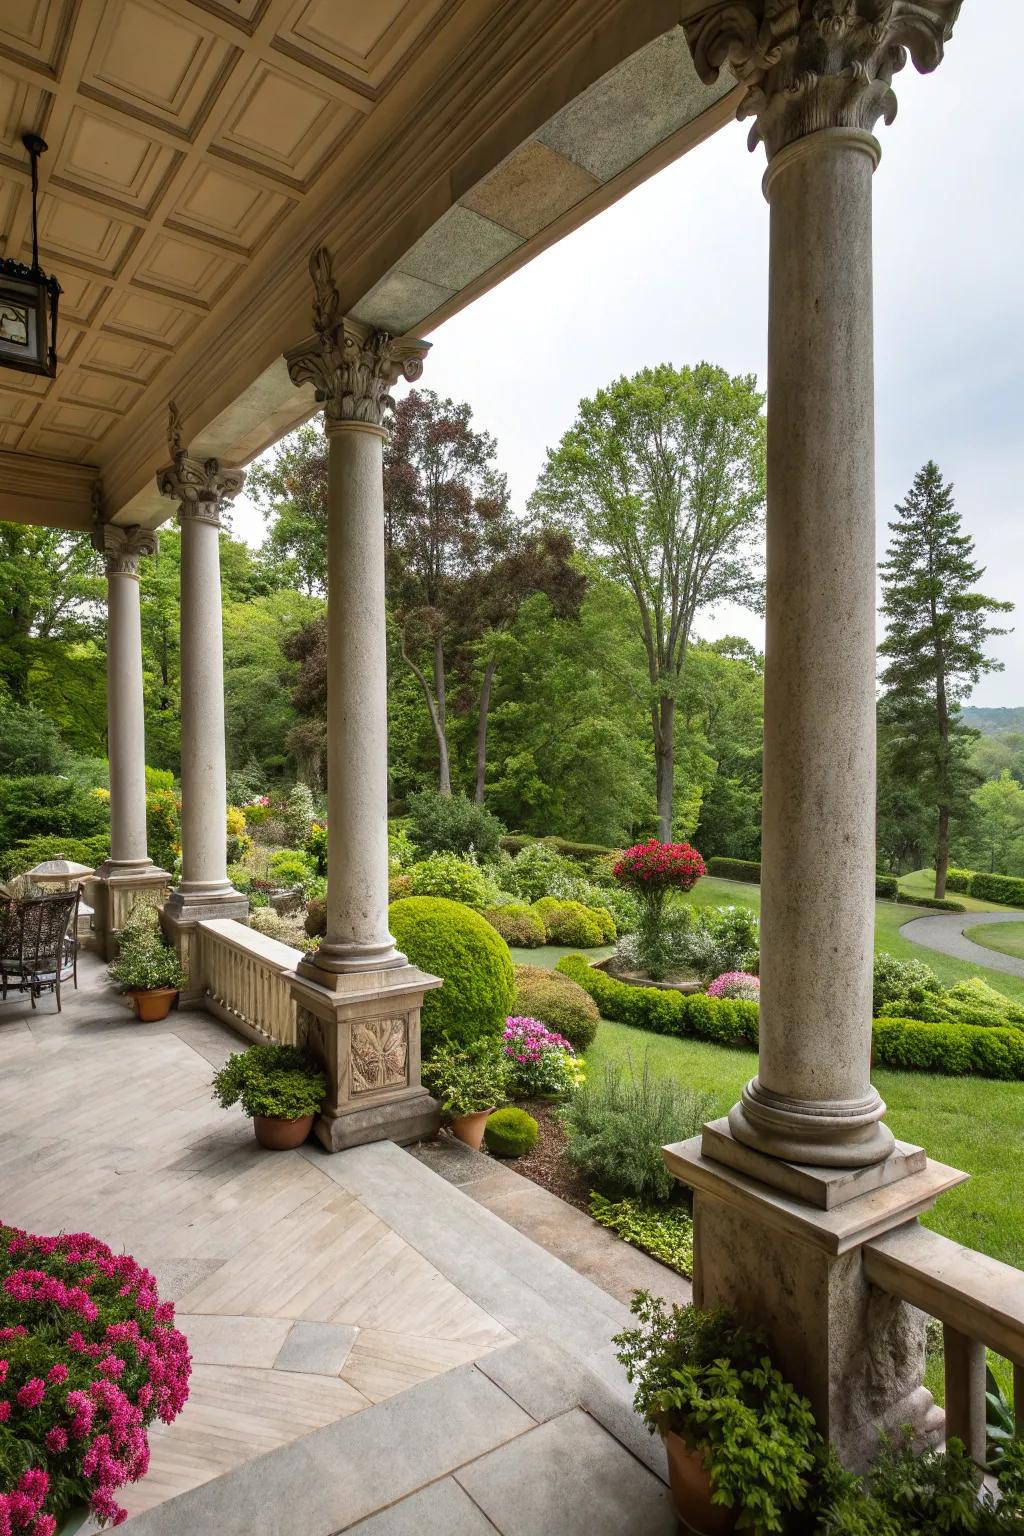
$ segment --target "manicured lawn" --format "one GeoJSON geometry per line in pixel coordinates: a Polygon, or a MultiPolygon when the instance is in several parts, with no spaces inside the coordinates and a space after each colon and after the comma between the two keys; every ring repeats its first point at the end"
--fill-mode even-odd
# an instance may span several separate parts
{"type": "MultiPolygon", "coordinates": [[[[924,1223],[954,1240],[1024,1268],[1024,1209],[1018,1196],[1024,1179],[1024,1085],[977,1078],[954,1078],[877,1069],[871,1076],[888,1106],[887,1122],[897,1138],[925,1146],[931,1158],[971,1173],[971,1180],[941,1197],[934,1211],[922,1218],[924,1223]]],[[[603,1020],[587,1057],[590,1074],[600,1073],[607,1062],[624,1061],[628,1054],[637,1068],[648,1050],[652,1072],[672,1076],[714,1096],[716,1114],[724,1114],[737,1099],[744,1083],[756,1072],[757,1054],[697,1041],[658,1036],[603,1020]]]]}
{"type": "Polygon", "coordinates": [[[987,924],[971,927],[966,934],[973,943],[1019,959],[1024,959],[1024,921],[1019,923],[987,924]]]}
{"type": "MultiPolygon", "coordinates": [[[[935,897],[935,869],[923,869],[901,876],[899,880],[900,890],[911,897],[935,897]]],[[[1004,906],[970,896],[960,892],[947,891],[948,898],[959,903],[968,911],[976,911],[989,910],[998,911],[1007,910],[1004,906]]]]}

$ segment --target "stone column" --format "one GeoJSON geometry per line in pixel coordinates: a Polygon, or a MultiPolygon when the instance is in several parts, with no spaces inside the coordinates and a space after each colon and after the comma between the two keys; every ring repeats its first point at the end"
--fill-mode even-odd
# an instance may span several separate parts
{"type": "Polygon", "coordinates": [[[325,1065],[332,1090],[316,1130],[331,1150],[373,1139],[411,1140],[437,1127],[437,1106],[419,1084],[419,1012],[425,990],[441,983],[412,967],[396,947],[388,927],[386,610],[382,449],[390,387],[401,374],[411,380],[420,375],[427,344],[396,340],[342,317],[328,253],[320,249],[310,261],[315,293],[313,335],[284,355],[294,383],[313,383],[324,409],[328,449],[328,878],[326,935],[313,955],[299,965],[293,986],[299,1002],[300,1032],[325,1065]]]}
{"type": "Polygon", "coordinates": [[[219,539],[221,508],[241,489],[245,474],[239,469],[223,467],[217,459],[195,460],[182,447],[176,412],[172,406],[170,441],[172,460],[156,477],[161,494],[177,500],[181,533],[181,704],[182,878],[165,907],[165,919],[176,929],[190,927],[205,918],[244,918],[248,911],[247,899],[234,889],[226,874],[226,771],[222,624],[219,539]]]}
{"type": "Polygon", "coordinates": [[[103,553],[107,582],[107,728],[110,789],[111,855],[96,873],[95,901],[97,926],[107,953],[116,951],[117,935],[136,900],[160,902],[169,884],[169,873],[154,866],[147,852],[144,703],[139,578],[139,559],[157,552],[157,535],[148,529],[105,524],[95,537],[95,545],[103,553]]]}
{"type": "Polygon", "coordinates": [[[921,71],[939,64],[960,0],[720,0],[686,27],[697,70],[710,83],[725,66],[748,88],[738,114],[755,118],[749,142],[767,147],[765,194],[770,206],[767,580],[760,1044],[758,1072],[727,1119],[706,1126],[702,1139],[665,1150],[670,1168],[697,1191],[695,1294],[708,1305],[719,1301],[767,1327],[784,1368],[811,1399],[822,1427],[847,1461],[857,1463],[877,1447],[877,1430],[907,1420],[928,1429],[930,1400],[922,1388],[923,1346],[919,1315],[869,1287],[860,1251],[868,1237],[914,1218],[962,1175],[928,1161],[922,1149],[894,1143],[869,1075],[872,992],[875,752],[875,599],[871,180],[881,154],[872,127],[896,113],[891,78],[910,54],[921,71]]]}

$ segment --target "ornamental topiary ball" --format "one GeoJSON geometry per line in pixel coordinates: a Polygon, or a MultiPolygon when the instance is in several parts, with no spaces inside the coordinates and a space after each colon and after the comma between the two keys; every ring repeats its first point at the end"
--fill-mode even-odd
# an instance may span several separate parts
{"type": "Polygon", "coordinates": [[[391,930],[399,947],[415,966],[444,980],[443,988],[426,993],[422,1011],[422,1051],[427,1058],[446,1035],[457,1045],[466,1045],[483,1036],[501,1036],[511,1009],[514,992],[513,967],[507,944],[482,916],[460,903],[441,898],[412,896],[392,903],[388,911],[391,930]]]}
{"type": "Polygon", "coordinates": [[[546,931],[542,917],[523,904],[511,904],[504,907],[494,908],[484,913],[485,918],[505,940],[509,945],[524,948],[535,948],[545,945],[546,931]]]}
{"type": "Polygon", "coordinates": [[[489,1151],[496,1156],[510,1158],[520,1157],[531,1151],[538,1141],[538,1122],[524,1110],[514,1107],[506,1107],[497,1111],[488,1118],[484,1133],[485,1141],[489,1151]]]}
{"type": "Polygon", "coordinates": [[[521,964],[515,966],[515,995],[513,1013],[536,1019],[549,1029],[567,1039],[577,1053],[583,1054],[593,1042],[600,1016],[597,1004],[581,986],[569,977],[537,966],[521,964]]]}

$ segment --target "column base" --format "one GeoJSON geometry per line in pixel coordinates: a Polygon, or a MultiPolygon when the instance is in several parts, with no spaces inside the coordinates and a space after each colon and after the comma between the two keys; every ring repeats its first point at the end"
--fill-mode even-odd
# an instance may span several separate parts
{"type": "MultiPolygon", "coordinates": [[[[764,1329],[780,1369],[811,1402],[820,1430],[849,1469],[862,1471],[877,1454],[880,1432],[910,1424],[921,1443],[936,1443],[942,1432],[943,1418],[924,1386],[924,1314],[868,1283],[863,1260],[863,1245],[884,1232],[913,1221],[968,1175],[925,1158],[921,1166],[917,1148],[899,1147],[898,1153],[907,1166],[904,1178],[858,1190],[847,1187],[844,1197],[829,1208],[809,1203],[796,1192],[764,1184],[748,1170],[761,1166],[761,1158],[742,1147],[738,1159],[758,1158],[745,1173],[707,1155],[712,1146],[721,1152],[730,1132],[720,1120],[711,1127],[707,1148],[700,1137],[663,1149],[666,1164],[675,1177],[694,1190],[694,1303],[702,1307],[726,1306],[743,1325],[764,1329]]],[[[833,1169],[792,1168],[794,1183],[828,1185],[843,1180],[833,1169]]]]}
{"type": "Polygon", "coordinates": [[[757,1151],[795,1164],[854,1169],[876,1164],[890,1157],[895,1145],[894,1136],[881,1121],[887,1107],[873,1087],[863,1101],[808,1101],[772,1092],[754,1078],[744,1086],[740,1101],[728,1114],[732,1137],[757,1151]]]}
{"type": "Polygon", "coordinates": [[[94,930],[97,937],[97,946],[108,961],[115,958],[119,949],[119,935],[136,903],[142,901],[158,909],[166,899],[171,885],[171,874],[148,861],[118,862],[108,859],[85,882],[86,898],[94,909],[94,930]]]}
{"type": "Polygon", "coordinates": [[[349,975],[370,974],[409,966],[408,958],[396,949],[393,940],[389,944],[368,946],[333,944],[322,941],[315,951],[305,957],[297,968],[298,974],[334,992],[345,985],[342,979],[349,975]]]}
{"type": "Polygon", "coordinates": [[[440,1107],[420,1084],[420,1012],[425,992],[441,985],[441,980],[407,963],[372,973],[365,972],[333,975],[326,986],[310,976],[308,965],[288,975],[297,1008],[297,1038],[320,1063],[329,1081],[327,1095],[315,1128],[318,1140],[331,1152],[380,1139],[406,1143],[436,1134],[441,1121],[440,1107]]]}

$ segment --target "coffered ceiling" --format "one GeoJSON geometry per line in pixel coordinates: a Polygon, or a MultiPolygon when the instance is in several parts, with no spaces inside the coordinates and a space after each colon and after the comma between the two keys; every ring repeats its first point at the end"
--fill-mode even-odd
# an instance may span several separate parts
{"type": "Polygon", "coordinates": [[[311,411],[312,401],[284,390],[277,358],[308,329],[309,289],[304,264],[313,243],[331,244],[347,307],[396,331],[443,315],[565,229],[653,167],[667,142],[679,153],[729,116],[729,107],[696,81],[676,23],[685,0],[156,0],[0,0],[0,255],[29,260],[31,235],[29,168],[20,135],[39,131],[50,145],[40,164],[39,259],[63,285],[57,380],[0,371],[0,516],[28,516],[33,484],[41,488],[40,520],[78,522],[86,517],[84,487],[103,475],[106,517],[158,519],[149,488],[159,456],[168,399],[177,397],[189,435],[212,451],[252,454],[311,411]],[[605,149],[594,148],[586,121],[564,123],[565,113],[611,75],[619,79],[607,102],[592,98],[590,127],[605,112],[605,149]],[[632,74],[621,74],[638,52],[654,46],[666,57],[632,74]],[[687,124],[698,120],[701,129],[673,144],[687,124]]]}

